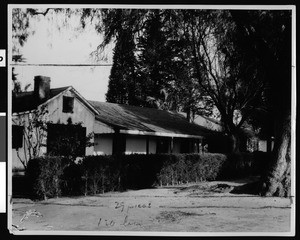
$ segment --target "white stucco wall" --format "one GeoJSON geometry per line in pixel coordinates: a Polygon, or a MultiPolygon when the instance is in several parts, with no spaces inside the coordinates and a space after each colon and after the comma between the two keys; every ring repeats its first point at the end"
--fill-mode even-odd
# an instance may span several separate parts
{"type": "Polygon", "coordinates": [[[95,136],[94,155],[110,155],[112,154],[113,146],[113,139],[112,135],[97,135],[95,136]]]}
{"type": "Polygon", "coordinates": [[[135,153],[142,154],[146,154],[146,145],[147,143],[146,136],[141,136],[127,135],[126,138],[126,152],[124,153],[129,154],[135,153]]]}
{"type": "Polygon", "coordinates": [[[265,140],[259,140],[258,149],[260,151],[266,152],[267,150],[267,141],[265,140]]]}
{"type": "Polygon", "coordinates": [[[156,153],[156,149],[157,145],[156,138],[151,138],[150,136],[149,141],[149,154],[155,154],[156,153]]]}
{"type": "MultiPolygon", "coordinates": [[[[258,151],[268,152],[267,151],[267,141],[265,140],[259,140],[258,145],[258,151]]],[[[272,141],[271,146],[271,150],[273,150],[274,146],[274,141],[272,141]]]]}
{"type": "Polygon", "coordinates": [[[94,133],[97,134],[110,133],[114,133],[114,130],[112,128],[105,124],[101,122],[96,120],[94,124],[94,133]]]}

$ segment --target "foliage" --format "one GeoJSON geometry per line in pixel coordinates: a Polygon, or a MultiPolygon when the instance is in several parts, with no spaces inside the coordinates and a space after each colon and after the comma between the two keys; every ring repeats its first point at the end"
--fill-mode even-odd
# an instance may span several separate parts
{"type": "MultiPolygon", "coordinates": [[[[54,137],[56,138],[50,140],[50,136],[48,135],[47,154],[57,156],[63,156],[73,161],[79,156],[83,157],[85,154],[85,148],[88,147],[93,146],[92,140],[93,138],[93,133],[89,133],[86,137],[86,132],[84,127],[82,127],[82,123],[81,122],[73,124],[71,123],[65,124],[54,124],[54,128],[51,129],[52,133],[52,138],[54,137]]],[[[49,125],[48,123],[48,132],[49,134],[49,125]]]]}
{"type": "Polygon", "coordinates": [[[158,180],[161,185],[170,185],[186,183],[193,182],[208,181],[215,180],[219,173],[222,165],[226,159],[226,155],[220,154],[210,154],[206,153],[201,155],[197,154],[184,154],[172,155],[164,164],[162,168],[158,174],[158,180]]]}
{"type": "MultiPolygon", "coordinates": [[[[136,57],[138,61],[136,73],[144,80],[140,86],[140,96],[145,99],[149,106],[170,110],[183,111],[187,112],[187,119],[192,119],[194,114],[198,113],[210,115],[215,106],[220,113],[225,132],[232,137],[232,151],[239,151],[239,141],[242,125],[249,120],[254,111],[264,107],[264,95],[265,85],[264,76],[260,70],[261,66],[257,58],[245,54],[237,44],[238,40],[236,36],[237,26],[231,15],[231,11],[221,10],[170,10],[166,9],[156,10],[141,10],[145,13],[141,15],[137,10],[130,11],[122,20],[111,9],[105,19],[111,21],[103,22],[104,28],[107,33],[106,44],[114,36],[117,42],[116,46],[120,45],[120,41],[124,41],[119,33],[125,27],[120,22],[124,23],[127,29],[131,30],[136,43],[136,57]],[[119,25],[111,24],[115,18],[119,25]],[[135,17],[133,21],[128,21],[129,17],[135,17]]],[[[120,95],[127,96],[133,88],[126,90],[124,93],[120,91],[120,95]]],[[[128,10],[118,10],[120,14],[128,13],[128,10]]]]}
{"type": "Polygon", "coordinates": [[[272,154],[263,152],[243,153],[239,152],[240,153],[231,153],[227,155],[227,159],[224,163],[218,177],[220,179],[234,179],[246,177],[251,176],[264,176],[267,171],[269,162],[272,154]]]}
{"type": "Polygon", "coordinates": [[[137,75],[135,69],[136,64],[136,60],[134,54],[135,48],[131,32],[127,28],[120,33],[118,40],[114,49],[113,64],[110,75],[109,79],[108,90],[106,96],[106,100],[109,102],[124,104],[135,105],[139,105],[138,95],[137,80],[137,75]]]}
{"type": "Polygon", "coordinates": [[[63,158],[59,157],[53,157],[47,156],[45,157],[35,158],[30,160],[27,167],[26,171],[26,175],[30,183],[32,190],[32,194],[31,194],[33,198],[42,199],[46,200],[48,198],[55,197],[59,197],[61,194],[61,187],[63,171],[66,164],[63,158]]]}
{"type": "Polygon", "coordinates": [[[82,161],[80,165],[82,171],[84,182],[84,195],[102,193],[109,191],[115,191],[120,190],[120,169],[118,161],[115,156],[86,156],[82,161]]]}
{"type": "Polygon", "coordinates": [[[280,196],[286,196],[290,195],[291,189],[290,190],[291,144],[291,93],[293,89],[291,88],[292,68],[292,59],[291,55],[292,51],[291,39],[292,35],[292,25],[291,10],[284,11],[249,11],[241,13],[232,11],[232,15],[237,25],[237,35],[239,38],[237,45],[244,53],[257,61],[261,66],[260,70],[264,76],[264,81],[267,88],[263,96],[267,104],[267,112],[257,112],[252,119],[251,123],[262,128],[267,139],[274,135],[275,140],[271,165],[269,169],[269,173],[262,181],[262,187],[261,194],[269,196],[277,195],[280,196]]]}
{"type": "Polygon", "coordinates": [[[63,168],[63,173],[61,177],[61,186],[60,184],[61,190],[61,194],[67,196],[71,195],[72,196],[81,195],[83,190],[83,180],[82,178],[83,174],[80,165],[69,159],[64,158],[66,163],[67,163],[63,168]]]}
{"type": "Polygon", "coordinates": [[[12,75],[13,87],[12,94],[15,95],[20,92],[21,92],[21,85],[17,78],[17,75],[19,75],[15,73],[15,69],[13,66],[12,71],[12,75]]]}
{"type": "MultiPolygon", "coordinates": [[[[20,80],[18,79],[18,75],[15,70],[15,67],[12,67],[12,95],[15,96],[22,91],[21,86],[22,88],[20,80]]],[[[21,62],[25,62],[26,60],[23,56],[19,54],[16,54],[12,56],[12,61],[16,63],[21,62]]],[[[31,84],[27,84],[24,88],[24,91],[27,91],[31,84]]]]}
{"type": "MultiPolygon", "coordinates": [[[[193,87],[197,83],[191,73],[191,60],[186,42],[175,32],[174,27],[177,12],[173,10],[163,9],[147,9],[105,9],[102,12],[103,23],[99,23],[99,32],[104,34],[104,40],[101,45],[103,47],[109,43],[113,38],[116,41],[113,65],[110,78],[109,89],[107,95],[107,100],[113,102],[124,103],[133,105],[153,107],[166,110],[186,111],[189,119],[191,111],[194,114],[202,110],[202,113],[210,114],[211,104],[198,104],[202,101],[203,96],[198,88],[193,87]],[[130,102],[131,96],[135,96],[134,100],[130,102]]],[[[207,103],[210,101],[206,99],[207,103]]]]}

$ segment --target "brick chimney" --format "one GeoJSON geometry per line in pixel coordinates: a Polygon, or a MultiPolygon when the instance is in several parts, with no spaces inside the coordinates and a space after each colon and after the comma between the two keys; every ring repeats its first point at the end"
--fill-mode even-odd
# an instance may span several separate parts
{"type": "Polygon", "coordinates": [[[48,100],[50,95],[50,77],[42,76],[35,76],[34,79],[34,94],[36,99],[39,103],[44,102],[48,100]]]}

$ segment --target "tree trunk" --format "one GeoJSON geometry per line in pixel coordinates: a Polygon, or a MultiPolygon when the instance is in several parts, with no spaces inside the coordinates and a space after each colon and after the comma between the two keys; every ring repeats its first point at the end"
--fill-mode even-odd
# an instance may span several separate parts
{"type": "Polygon", "coordinates": [[[188,122],[192,122],[191,119],[191,112],[190,107],[187,107],[186,112],[187,113],[186,118],[188,122]]]}
{"type": "Polygon", "coordinates": [[[262,184],[262,195],[267,196],[275,196],[286,197],[290,196],[291,192],[291,174],[290,170],[291,166],[291,116],[290,112],[287,112],[284,120],[281,125],[281,130],[280,128],[279,134],[276,138],[273,152],[273,156],[269,171],[262,184]]]}
{"type": "Polygon", "coordinates": [[[230,149],[229,149],[231,153],[236,153],[240,152],[240,138],[238,134],[236,134],[232,133],[230,136],[229,141],[230,139],[230,149]]]}

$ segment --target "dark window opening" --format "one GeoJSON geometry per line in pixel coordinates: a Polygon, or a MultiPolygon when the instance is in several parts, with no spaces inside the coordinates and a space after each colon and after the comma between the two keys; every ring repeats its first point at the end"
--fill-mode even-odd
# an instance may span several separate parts
{"type": "Polygon", "coordinates": [[[169,151],[170,144],[170,140],[166,138],[158,138],[157,143],[157,153],[168,153],[169,151]]]}
{"type": "Polygon", "coordinates": [[[74,103],[74,99],[73,97],[63,96],[63,112],[66,113],[73,113],[74,103]]]}
{"type": "Polygon", "coordinates": [[[118,154],[125,153],[126,149],[126,136],[123,134],[119,134],[121,133],[116,132],[113,137],[113,154],[118,154]]]}
{"type": "Polygon", "coordinates": [[[188,139],[182,139],[181,142],[180,149],[180,153],[190,153],[190,140],[188,139]]]}
{"type": "Polygon", "coordinates": [[[47,153],[51,155],[66,156],[85,156],[86,144],[86,128],[79,125],[75,125],[53,124],[48,124],[47,148],[47,153]]]}
{"type": "Polygon", "coordinates": [[[12,125],[12,148],[15,149],[22,148],[23,146],[23,131],[24,127],[22,126],[20,126],[12,125]]]}

